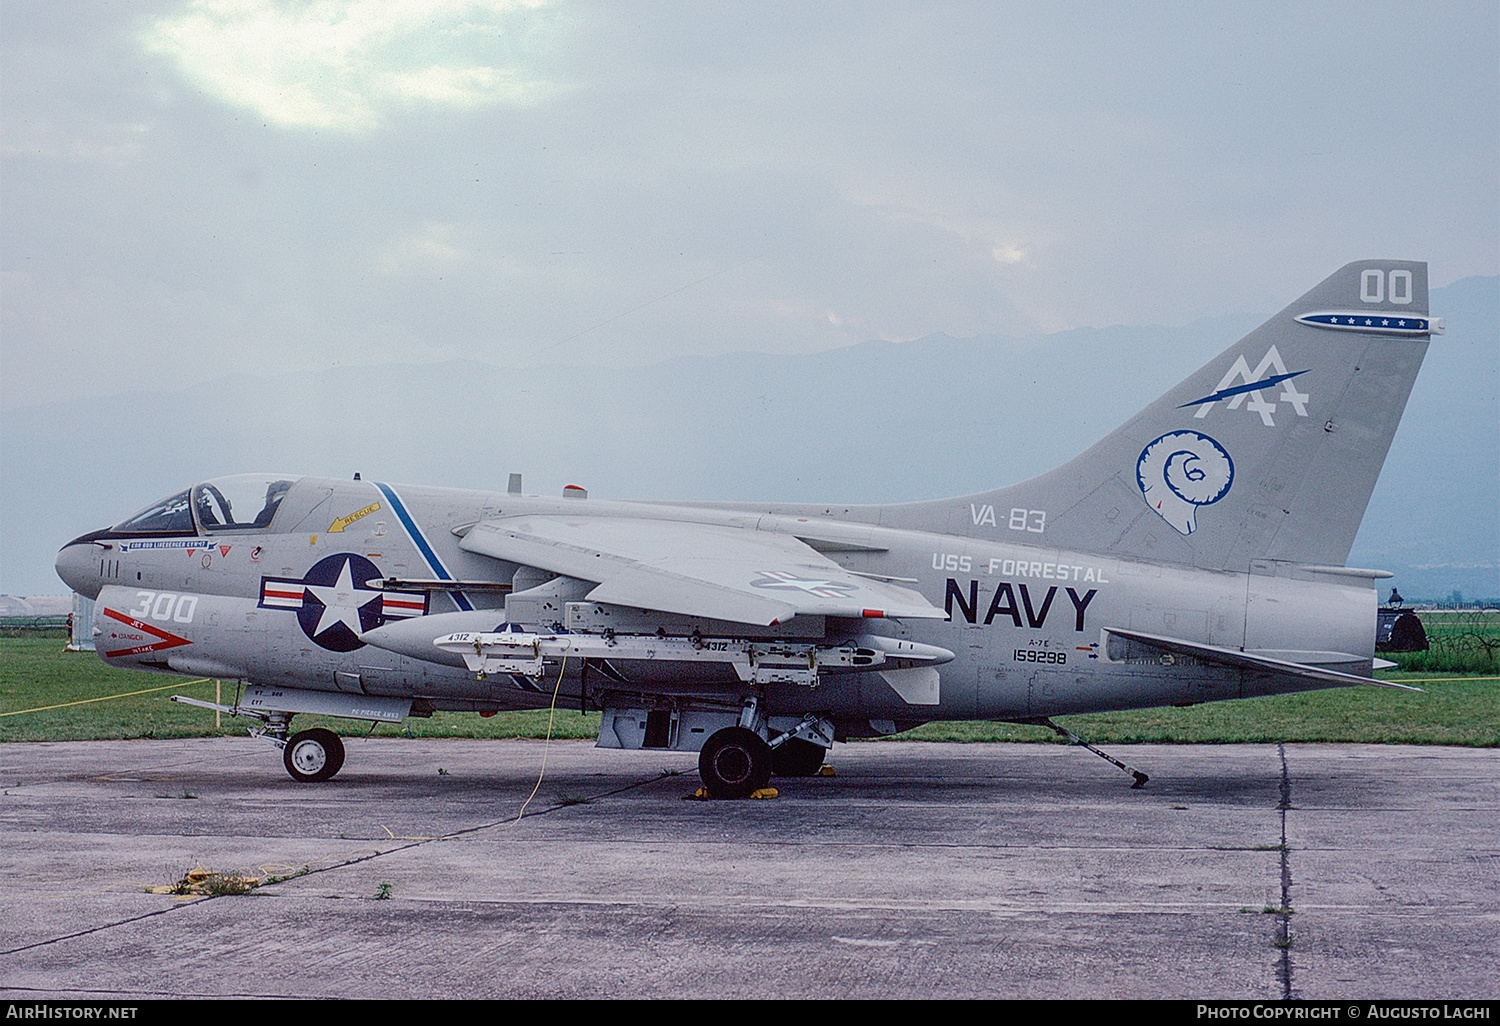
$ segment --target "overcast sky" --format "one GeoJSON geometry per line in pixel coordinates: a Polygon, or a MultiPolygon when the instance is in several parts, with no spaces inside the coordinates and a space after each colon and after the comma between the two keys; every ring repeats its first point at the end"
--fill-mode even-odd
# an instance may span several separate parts
{"type": "Polygon", "coordinates": [[[1434,285],[1500,270],[1500,10],[1492,0],[1469,3],[748,3],[256,0],[76,4],[7,0],[0,7],[3,174],[3,403],[7,408],[139,388],[175,388],[231,373],[464,357],[496,364],[635,362],[723,350],[806,352],[877,339],[1187,321],[1233,311],[1273,312],[1352,258],[1428,259],[1434,285]]]}

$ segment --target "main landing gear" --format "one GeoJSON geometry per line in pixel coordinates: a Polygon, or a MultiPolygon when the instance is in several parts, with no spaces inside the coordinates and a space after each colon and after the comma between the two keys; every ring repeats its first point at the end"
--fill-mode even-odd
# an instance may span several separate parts
{"type": "Polygon", "coordinates": [[[779,777],[808,777],[817,775],[823,764],[828,750],[821,745],[798,738],[793,737],[782,740],[780,744],[772,750],[772,765],[774,774],[779,777]]]}
{"type": "Polygon", "coordinates": [[[768,785],[773,769],[773,752],[768,743],[751,729],[739,726],[731,726],[719,730],[709,737],[700,751],[699,768],[701,779],[711,797],[729,799],[745,798],[768,785]]]}
{"type": "Polygon", "coordinates": [[[709,796],[715,798],[745,798],[766,787],[772,775],[783,777],[806,777],[818,774],[833,740],[833,724],[811,713],[789,731],[776,733],[769,742],[751,727],[759,720],[756,699],[746,701],[739,725],[725,727],[710,735],[700,751],[699,768],[701,779],[709,796]]]}

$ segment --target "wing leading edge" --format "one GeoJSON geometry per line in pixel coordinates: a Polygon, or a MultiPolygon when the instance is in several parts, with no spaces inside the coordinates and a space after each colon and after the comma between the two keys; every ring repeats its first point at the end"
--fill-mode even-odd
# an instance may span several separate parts
{"type": "Polygon", "coordinates": [[[475,525],[459,543],[465,550],[599,584],[587,595],[590,601],[759,625],[782,623],[797,615],[867,618],[945,618],[946,614],[913,590],[853,574],[794,537],[749,529],[687,522],[615,517],[537,515],[494,519],[475,525]]]}

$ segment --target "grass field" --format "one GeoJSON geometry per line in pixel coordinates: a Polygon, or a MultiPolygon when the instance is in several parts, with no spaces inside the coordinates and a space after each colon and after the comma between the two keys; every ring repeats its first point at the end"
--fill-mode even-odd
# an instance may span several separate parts
{"type": "Polygon", "coordinates": [[[1419,615],[1429,643],[1428,651],[1389,654],[1385,657],[1398,663],[1401,669],[1415,671],[1467,672],[1492,675],[1500,672],[1500,609],[1464,609],[1460,610],[1422,610],[1419,615]]]}
{"type": "MultiPolygon", "coordinates": [[[[1363,687],[1194,706],[1058,717],[1057,722],[1090,741],[1207,743],[1293,741],[1355,742],[1500,746],[1500,680],[1493,676],[1385,671],[1378,676],[1424,687],[1425,695],[1363,687]]],[[[173,693],[214,701],[216,683],[112,669],[91,653],[64,653],[62,633],[0,638],[0,742],[193,737],[242,734],[251,721],[226,718],[216,730],[213,712],[170,702],[173,693]]],[[[489,738],[542,737],[548,732],[549,714],[544,712],[503,713],[486,719],[472,714],[440,713],[429,719],[409,719],[400,726],[378,725],[374,733],[385,736],[489,738]]],[[[979,721],[928,724],[897,737],[917,740],[1057,742],[1059,738],[1043,728],[979,721]]],[[[600,716],[559,709],[550,719],[553,738],[595,738],[600,716]]],[[[369,726],[345,719],[298,716],[297,729],[320,724],[346,734],[365,734],[369,726]]],[[[233,700],[234,684],[223,684],[222,702],[233,700]]]]}

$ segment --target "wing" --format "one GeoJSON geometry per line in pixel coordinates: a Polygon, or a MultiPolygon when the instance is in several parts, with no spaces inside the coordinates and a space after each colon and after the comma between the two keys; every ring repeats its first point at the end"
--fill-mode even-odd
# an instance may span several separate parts
{"type": "Polygon", "coordinates": [[[795,615],[942,619],[947,615],[915,591],[849,572],[793,536],[749,529],[687,522],[617,517],[540,515],[493,519],[476,524],[460,542],[465,550],[599,584],[587,596],[592,601],[760,625],[783,623],[795,615]]]}

